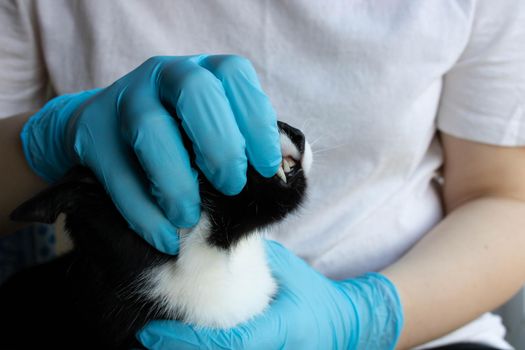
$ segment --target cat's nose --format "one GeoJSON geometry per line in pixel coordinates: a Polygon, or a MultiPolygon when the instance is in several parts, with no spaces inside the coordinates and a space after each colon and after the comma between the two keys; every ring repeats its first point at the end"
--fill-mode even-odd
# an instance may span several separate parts
{"type": "Polygon", "coordinates": [[[301,155],[303,155],[305,150],[305,136],[300,130],[289,125],[288,124],[281,121],[277,121],[279,129],[287,135],[295,146],[296,146],[301,155]]]}

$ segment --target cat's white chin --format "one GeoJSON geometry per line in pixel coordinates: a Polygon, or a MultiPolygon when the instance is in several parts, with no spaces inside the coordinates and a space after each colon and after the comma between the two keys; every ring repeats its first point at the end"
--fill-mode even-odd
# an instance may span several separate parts
{"type": "Polygon", "coordinates": [[[180,253],[177,260],[168,262],[149,271],[145,277],[149,280],[150,288],[147,292],[149,299],[160,302],[159,306],[172,317],[197,326],[217,328],[229,328],[247,320],[264,311],[270,302],[277,289],[266,259],[264,244],[260,234],[254,233],[242,239],[228,251],[210,245],[207,241],[209,234],[209,223],[207,215],[203,213],[201,219],[196,227],[181,234],[180,253]]]}

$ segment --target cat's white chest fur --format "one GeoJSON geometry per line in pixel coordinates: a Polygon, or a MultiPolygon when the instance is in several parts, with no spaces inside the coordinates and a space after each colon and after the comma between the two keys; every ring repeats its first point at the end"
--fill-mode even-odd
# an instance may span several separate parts
{"type": "Polygon", "coordinates": [[[177,260],[168,262],[149,271],[148,275],[152,288],[148,292],[149,297],[157,301],[162,301],[162,307],[174,317],[195,325],[218,328],[229,328],[260,313],[267,307],[276,291],[277,286],[273,279],[266,259],[262,237],[256,233],[242,239],[230,251],[210,246],[206,240],[209,234],[209,219],[204,213],[199,223],[191,232],[182,233],[181,240],[180,253],[177,260]]]}

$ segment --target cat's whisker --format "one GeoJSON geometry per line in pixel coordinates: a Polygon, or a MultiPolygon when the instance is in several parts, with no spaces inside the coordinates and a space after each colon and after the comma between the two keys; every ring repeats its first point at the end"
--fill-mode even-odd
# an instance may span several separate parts
{"type": "Polygon", "coordinates": [[[315,139],[311,141],[309,141],[311,147],[312,147],[318,143],[323,137],[322,135],[320,136],[319,136],[315,139]]]}
{"type": "Polygon", "coordinates": [[[317,149],[312,149],[312,153],[315,155],[331,151],[335,150],[342,147],[346,146],[348,144],[344,143],[346,144],[340,144],[332,147],[317,149]]]}
{"type": "Polygon", "coordinates": [[[311,125],[311,120],[312,122],[313,118],[310,118],[305,120],[304,119],[303,123],[300,128],[303,132],[303,133],[307,134],[308,132],[307,128],[311,125]]]}

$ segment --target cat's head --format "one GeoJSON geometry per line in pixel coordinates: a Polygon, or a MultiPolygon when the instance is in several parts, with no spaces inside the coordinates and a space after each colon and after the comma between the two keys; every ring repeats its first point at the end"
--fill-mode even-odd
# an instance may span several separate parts
{"type": "Polygon", "coordinates": [[[261,175],[250,166],[248,168],[246,185],[238,195],[230,196],[223,195],[214,189],[212,185],[201,176],[201,194],[203,211],[208,218],[211,231],[208,239],[210,244],[223,248],[227,248],[234,244],[247,233],[281,220],[287,215],[299,207],[305,196],[307,184],[306,178],[312,163],[312,153],[309,145],[301,131],[283,122],[278,122],[280,137],[282,157],[281,165],[276,175],[267,179],[261,175]]]}
{"type": "MultiPolygon", "coordinates": [[[[312,152],[302,132],[282,122],[278,122],[283,160],[277,174],[270,178],[263,177],[249,165],[247,172],[247,184],[238,195],[228,196],[219,192],[207,181],[203,175],[199,174],[201,200],[203,212],[209,220],[210,230],[207,241],[212,245],[227,249],[237,243],[239,239],[256,230],[280,220],[299,207],[306,193],[306,176],[310,169],[312,161],[312,152]]],[[[19,206],[11,215],[12,220],[50,223],[54,222],[60,213],[65,213],[67,217],[66,226],[77,246],[88,240],[97,239],[98,245],[103,240],[114,246],[125,247],[125,241],[130,241],[130,244],[137,245],[138,235],[130,235],[128,226],[92,173],[86,168],[76,167],[60,181],[19,206]]]]}

